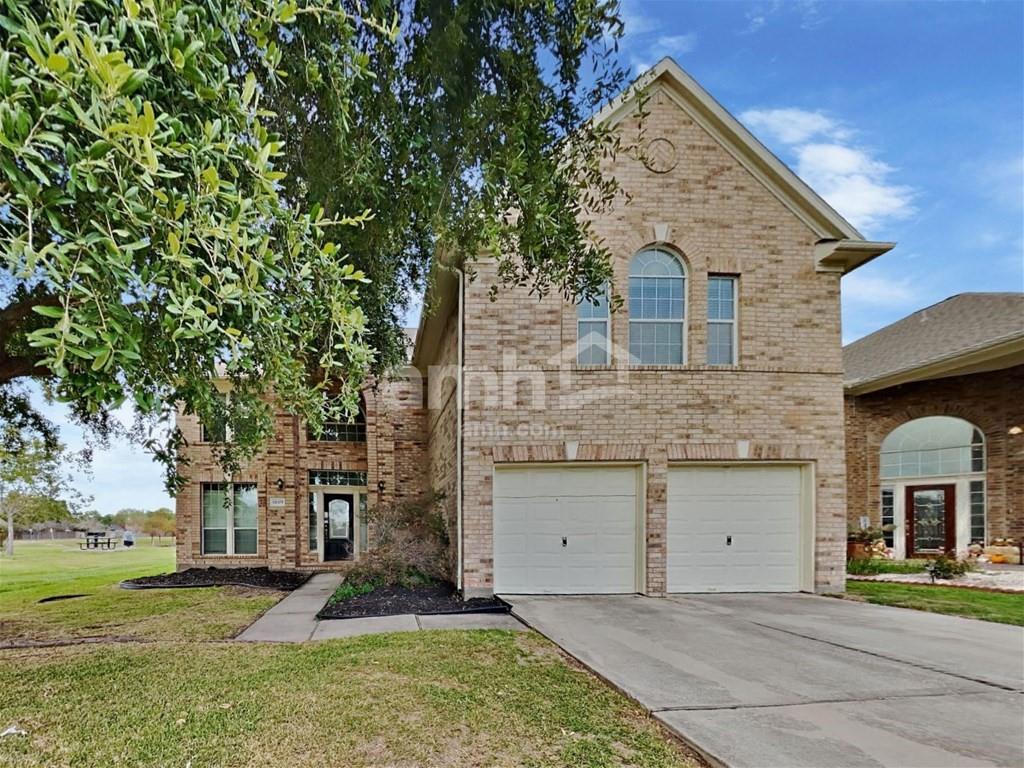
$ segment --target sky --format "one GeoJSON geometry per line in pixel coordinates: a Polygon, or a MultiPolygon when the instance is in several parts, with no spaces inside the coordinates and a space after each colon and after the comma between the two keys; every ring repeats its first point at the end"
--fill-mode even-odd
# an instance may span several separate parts
{"type": "MultiPolygon", "coordinates": [[[[843,337],[846,344],[925,306],[964,291],[1024,290],[1024,2],[759,2],[656,0],[624,0],[623,60],[638,74],[669,54],[764,143],[870,239],[898,242],[895,249],[843,279],[843,337]]],[[[94,509],[108,513],[127,506],[150,508],[174,505],[163,489],[161,470],[137,447],[120,443],[95,454],[91,477],[79,476],[78,489],[93,496],[94,509]]],[[[80,430],[68,423],[60,406],[44,407],[61,424],[63,440],[73,449],[83,444],[80,430]]]]}

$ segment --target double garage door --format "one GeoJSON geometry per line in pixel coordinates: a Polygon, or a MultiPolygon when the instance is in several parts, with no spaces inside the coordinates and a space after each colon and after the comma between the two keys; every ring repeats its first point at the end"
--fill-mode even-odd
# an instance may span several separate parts
{"type": "MultiPolygon", "coordinates": [[[[494,472],[494,590],[506,594],[575,594],[630,593],[642,590],[643,532],[641,472],[638,467],[593,466],[503,467],[494,472]]],[[[800,467],[768,464],[672,467],[669,472],[666,575],[668,592],[781,592],[801,590],[809,556],[802,524],[802,475],[800,467]]]]}

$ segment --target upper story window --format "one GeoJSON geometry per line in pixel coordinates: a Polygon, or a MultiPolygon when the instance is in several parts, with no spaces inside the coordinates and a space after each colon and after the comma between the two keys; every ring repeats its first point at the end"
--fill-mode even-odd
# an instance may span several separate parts
{"type": "Polygon", "coordinates": [[[981,431],[965,420],[947,416],[934,416],[915,419],[893,430],[882,442],[880,461],[880,476],[884,478],[939,476],[946,476],[982,472],[985,468],[984,438],[981,431]]]}
{"type": "Polygon", "coordinates": [[[607,365],[609,361],[609,311],[608,286],[604,284],[599,295],[590,300],[585,299],[578,305],[577,312],[578,339],[577,344],[577,362],[581,365],[607,365]]]}
{"type": "Polygon", "coordinates": [[[312,429],[307,429],[307,438],[311,441],[336,442],[366,442],[366,428],[365,405],[361,399],[358,412],[351,421],[333,421],[324,423],[322,432],[317,436],[312,429]]]}
{"type": "Polygon", "coordinates": [[[737,281],[735,277],[711,275],[708,279],[708,313],[707,364],[712,365],[735,365],[737,360],[736,325],[736,293],[737,281]]]}
{"type": "Polygon", "coordinates": [[[676,256],[662,249],[647,249],[637,254],[631,261],[629,273],[629,324],[630,330],[629,347],[631,363],[645,365],[685,363],[686,320],[685,291],[686,274],[682,263],[676,256]]]}
{"type": "MultiPolygon", "coordinates": [[[[228,442],[229,435],[223,411],[214,418],[213,422],[209,424],[201,421],[201,442],[214,443],[223,443],[228,442]]],[[[219,397],[226,404],[228,395],[224,393],[220,393],[219,397]]]]}

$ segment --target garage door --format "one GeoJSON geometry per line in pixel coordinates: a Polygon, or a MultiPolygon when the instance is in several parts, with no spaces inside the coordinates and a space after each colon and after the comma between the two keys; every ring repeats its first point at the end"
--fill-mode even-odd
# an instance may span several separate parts
{"type": "Polygon", "coordinates": [[[552,594],[631,593],[636,591],[637,505],[637,469],[632,467],[588,467],[500,468],[495,470],[493,519],[494,591],[500,594],[552,594]]]}
{"type": "Polygon", "coordinates": [[[669,472],[667,535],[667,587],[669,592],[775,592],[798,591],[802,583],[801,494],[801,471],[800,467],[773,465],[674,467],[669,472]]]}

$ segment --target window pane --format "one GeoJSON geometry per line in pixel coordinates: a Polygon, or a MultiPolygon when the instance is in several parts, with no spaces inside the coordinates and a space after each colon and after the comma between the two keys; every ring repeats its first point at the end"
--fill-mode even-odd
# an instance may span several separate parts
{"type": "Polygon", "coordinates": [[[971,542],[984,544],[986,541],[985,496],[984,481],[970,481],[970,520],[971,530],[970,534],[971,542]]]}
{"type": "Polygon", "coordinates": [[[367,498],[365,494],[359,495],[359,552],[368,552],[368,530],[367,507],[367,498]]]}
{"type": "Polygon", "coordinates": [[[202,511],[204,528],[226,528],[228,511],[226,506],[227,498],[226,486],[222,484],[203,484],[202,489],[202,511]]]}
{"type": "MultiPolygon", "coordinates": [[[[881,525],[884,527],[894,525],[894,494],[893,489],[882,489],[881,494],[881,525]]],[[[894,546],[894,530],[884,530],[883,535],[886,546],[890,548],[894,546]]]]}
{"type": "Polygon", "coordinates": [[[680,278],[658,278],[630,277],[630,318],[634,320],[670,319],[675,320],[682,320],[685,312],[684,291],[684,280],[680,278]]]}
{"type": "Polygon", "coordinates": [[[708,365],[730,365],[734,363],[733,337],[733,324],[716,322],[708,324],[708,365]]]}
{"type": "Polygon", "coordinates": [[[733,320],[735,315],[734,303],[734,293],[735,279],[723,277],[710,277],[708,284],[708,320],[733,320]]]}
{"type": "Polygon", "coordinates": [[[224,529],[203,529],[203,554],[227,554],[227,531],[224,529]]]}
{"type": "Polygon", "coordinates": [[[254,529],[235,529],[234,534],[234,550],[235,554],[257,554],[257,531],[254,529]]]}
{"type": "Polygon", "coordinates": [[[608,306],[607,285],[601,287],[601,293],[591,300],[584,300],[578,306],[578,318],[582,320],[589,319],[599,319],[608,317],[608,306]]]}
{"type": "Polygon", "coordinates": [[[367,473],[363,471],[341,470],[311,470],[309,473],[309,485],[359,486],[365,487],[367,484],[367,473]]]}
{"type": "Polygon", "coordinates": [[[309,551],[317,551],[318,547],[318,526],[316,502],[316,494],[312,493],[308,494],[309,501],[308,508],[308,547],[309,551]]]}
{"type": "Polygon", "coordinates": [[[582,321],[578,323],[578,363],[586,365],[600,365],[607,364],[607,321],[582,321]]]}
{"type": "Polygon", "coordinates": [[[883,441],[881,455],[881,471],[883,477],[906,477],[951,475],[984,471],[984,447],[982,435],[967,422],[954,417],[937,416],[920,418],[906,423],[891,432],[883,441]]]}
{"type": "Polygon", "coordinates": [[[632,364],[658,364],[673,365],[682,363],[682,324],[673,322],[665,323],[630,323],[630,356],[632,364]]]}
{"type": "Polygon", "coordinates": [[[258,519],[257,490],[255,484],[235,484],[234,489],[234,528],[256,528],[258,519]]]}

